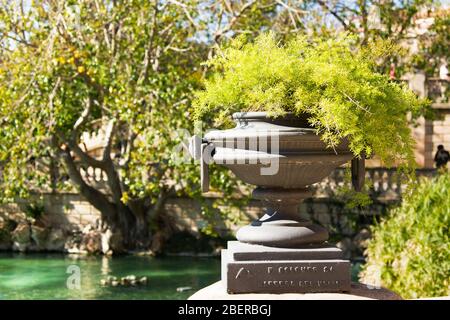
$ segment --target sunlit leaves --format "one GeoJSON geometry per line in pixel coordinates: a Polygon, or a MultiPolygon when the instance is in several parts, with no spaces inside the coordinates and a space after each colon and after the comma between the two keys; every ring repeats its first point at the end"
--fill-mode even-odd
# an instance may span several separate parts
{"type": "Polygon", "coordinates": [[[311,39],[301,36],[284,44],[279,43],[273,33],[266,33],[257,38],[254,43],[246,43],[243,37],[238,38],[207,63],[215,72],[205,83],[205,90],[198,91],[195,107],[198,118],[218,114],[224,117],[235,111],[266,111],[274,117],[286,112],[307,113],[312,124],[325,142],[331,147],[339,143],[342,139],[347,138],[350,143],[350,148],[357,157],[364,153],[368,155],[377,154],[388,165],[401,162],[414,166],[413,144],[407,119],[408,112],[418,116],[426,103],[418,99],[411,91],[391,81],[385,76],[374,72],[376,58],[395,48],[392,44],[384,42],[371,42],[367,48],[357,50],[355,38],[346,35],[331,39],[315,38],[311,39]]]}
{"type": "MultiPolygon", "coordinates": [[[[98,1],[74,0],[69,2],[28,1],[24,11],[18,10],[20,3],[3,2],[0,6],[0,33],[14,35],[18,40],[12,43],[1,37],[2,45],[9,45],[8,50],[3,50],[0,62],[0,113],[2,129],[0,136],[0,156],[3,174],[1,181],[4,201],[27,192],[47,190],[51,187],[47,169],[33,170],[33,160],[48,162],[50,158],[59,161],[52,148],[61,147],[65,140],[57,138],[56,146],[50,143],[58,135],[67,139],[75,136],[79,143],[81,133],[97,134],[102,123],[115,119],[118,129],[113,138],[114,161],[118,168],[125,192],[123,202],[135,198],[156,197],[169,180],[183,181],[187,193],[192,185],[189,179],[197,174],[195,166],[177,165],[167,162],[176,143],[169,134],[176,128],[192,128],[192,120],[186,116],[190,93],[199,80],[190,76],[201,60],[196,57],[202,55],[204,46],[198,46],[189,51],[175,51],[167,48],[185,47],[196,30],[183,22],[187,19],[184,8],[161,1],[98,1]],[[75,124],[89,104],[91,105],[85,123],[75,132],[75,124]],[[127,154],[125,146],[131,138],[132,147],[127,154]],[[158,171],[153,169],[158,163],[158,171]]],[[[196,1],[191,1],[187,10],[195,15],[196,1]]],[[[64,175],[63,167],[58,164],[60,171],[64,175]]]]}

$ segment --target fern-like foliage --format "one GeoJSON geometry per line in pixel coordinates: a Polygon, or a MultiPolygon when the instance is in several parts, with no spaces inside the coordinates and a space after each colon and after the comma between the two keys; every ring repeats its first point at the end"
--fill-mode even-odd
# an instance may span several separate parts
{"type": "Polygon", "coordinates": [[[367,46],[356,50],[354,37],[344,35],[335,39],[310,39],[300,36],[284,44],[277,42],[276,37],[272,32],[260,35],[253,43],[248,43],[244,37],[238,37],[206,63],[211,69],[211,76],[204,82],[205,90],[197,91],[194,103],[195,116],[199,119],[214,118],[220,123],[232,113],[238,111],[265,111],[275,118],[289,111],[298,114],[305,113],[309,115],[309,121],[328,146],[332,147],[345,138],[349,139],[351,151],[357,156],[364,154],[369,155],[376,153],[388,166],[397,163],[414,165],[413,146],[409,123],[407,119],[409,113],[413,118],[422,113],[427,102],[419,99],[415,94],[404,86],[389,80],[387,76],[375,72],[377,59],[396,47],[388,43],[371,43],[367,46]]]}

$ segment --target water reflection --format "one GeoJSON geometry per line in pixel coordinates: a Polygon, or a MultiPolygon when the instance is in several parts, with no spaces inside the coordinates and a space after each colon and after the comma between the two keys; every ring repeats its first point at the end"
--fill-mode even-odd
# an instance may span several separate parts
{"type": "Polygon", "coordinates": [[[102,275],[106,276],[111,272],[110,263],[109,265],[110,258],[105,256],[102,257],[101,267],[101,271],[102,275]]]}
{"type": "Polygon", "coordinates": [[[185,299],[195,291],[220,279],[220,259],[170,258],[159,259],[150,257],[125,256],[121,257],[99,257],[74,255],[42,254],[19,255],[7,254],[0,254],[0,299],[185,299]],[[128,287],[102,287],[99,281],[109,275],[120,277],[134,275],[138,277],[148,276],[149,282],[148,286],[128,287]],[[68,289],[67,284],[68,277],[74,275],[67,273],[68,267],[75,264],[80,270],[80,289],[68,289]],[[176,287],[192,287],[194,291],[182,292],[176,292],[176,287]]]}

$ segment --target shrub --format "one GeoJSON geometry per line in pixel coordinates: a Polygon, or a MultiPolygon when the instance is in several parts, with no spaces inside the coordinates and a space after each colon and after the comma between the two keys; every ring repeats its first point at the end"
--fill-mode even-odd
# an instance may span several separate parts
{"type": "Polygon", "coordinates": [[[449,236],[450,214],[450,174],[446,173],[435,178],[421,181],[413,193],[405,198],[401,206],[392,210],[386,218],[372,228],[373,238],[369,243],[366,250],[367,262],[363,268],[361,275],[361,281],[367,283],[377,283],[398,293],[405,298],[413,298],[450,295],[450,247],[449,236]]]}
{"type": "Polygon", "coordinates": [[[28,204],[25,208],[25,213],[27,217],[34,219],[39,219],[45,212],[45,208],[43,204],[41,203],[33,203],[35,202],[28,204]]]}
{"type": "Polygon", "coordinates": [[[278,42],[273,33],[259,35],[254,43],[247,43],[244,37],[236,38],[229,47],[225,48],[207,63],[211,67],[212,75],[204,84],[206,90],[198,91],[194,105],[197,118],[206,118],[213,115],[220,121],[237,111],[266,111],[274,117],[290,112],[297,114],[305,113],[309,115],[309,122],[330,148],[346,137],[350,142],[350,148],[355,155],[376,153],[388,165],[397,160],[414,165],[413,143],[407,118],[408,112],[414,116],[421,113],[425,104],[412,91],[389,80],[387,76],[375,72],[377,57],[385,55],[396,47],[391,44],[373,44],[355,51],[355,39],[349,36],[344,36],[334,39],[310,39],[300,36],[283,45],[278,42]]]}

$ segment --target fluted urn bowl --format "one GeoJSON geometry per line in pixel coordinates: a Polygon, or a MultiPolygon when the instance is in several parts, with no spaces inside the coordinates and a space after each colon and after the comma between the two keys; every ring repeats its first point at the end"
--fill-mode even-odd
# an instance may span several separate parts
{"type": "Polygon", "coordinates": [[[322,227],[301,219],[298,210],[299,205],[302,200],[311,196],[306,186],[319,182],[326,177],[337,167],[351,160],[353,156],[349,149],[346,140],[333,148],[328,148],[307,122],[307,115],[298,117],[288,113],[285,116],[274,118],[263,112],[233,113],[236,127],[232,129],[211,131],[204,136],[205,140],[214,145],[213,158],[214,162],[226,166],[239,178],[245,182],[257,186],[253,193],[253,197],[264,201],[267,207],[265,215],[250,225],[241,228],[237,234],[237,239],[242,242],[279,247],[297,247],[322,243],[328,239],[328,232],[322,227]]]}

